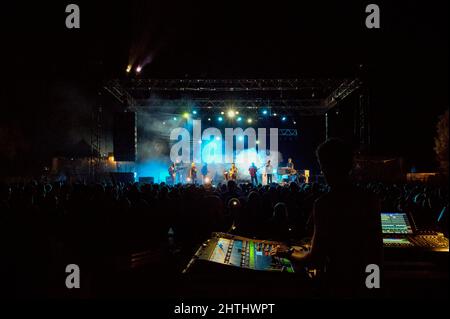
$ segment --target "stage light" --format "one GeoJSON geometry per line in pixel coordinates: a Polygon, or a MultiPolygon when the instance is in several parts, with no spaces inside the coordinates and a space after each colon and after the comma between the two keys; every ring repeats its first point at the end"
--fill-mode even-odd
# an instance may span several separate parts
{"type": "Polygon", "coordinates": [[[230,118],[234,118],[235,114],[235,111],[234,110],[230,110],[227,112],[227,116],[230,118]]]}
{"type": "Polygon", "coordinates": [[[187,177],[186,180],[186,182],[190,182],[193,180],[189,177],[187,177]]]}
{"type": "Polygon", "coordinates": [[[274,115],[276,118],[277,114],[278,113],[273,113],[273,117],[274,115]]]}
{"type": "Polygon", "coordinates": [[[216,138],[217,141],[220,141],[221,139],[218,135],[216,138]]]}
{"type": "Polygon", "coordinates": [[[222,115],[226,114],[222,111],[221,114],[222,115]]]}
{"type": "Polygon", "coordinates": [[[293,121],[293,124],[296,125],[298,123],[295,121],[293,121]]]}
{"type": "Polygon", "coordinates": [[[177,121],[177,117],[173,117],[173,120],[176,121],[177,121]]]}
{"type": "Polygon", "coordinates": [[[284,115],[282,118],[282,121],[286,121],[287,119],[284,115]]]}
{"type": "Polygon", "coordinates": [[[242,117],[238,117],[237,120],[239,122],[243,121],[242,120],[242,117]]]}
{"type": "Polygon", "coordinates": [[[263,115],[267,115],[268,113],[268,111],[267,110],[263,110],[262,113],[263,115]]]}
{"type": "Polygon", "coordinates": [[[219,116],[221,117],[218,117],[218,121],[221,122],[223,121],[223,117],[219,116]]]}
{"type": "Polygon", "coordinates": [[[126,69],[126,73],[130,73],[132,68],[131,64],[130,66],[129,64],[126,69]]]}
{"type": "Polygon", "coordinates": [[[247,118],[247,123],[251,124],[253,121],[252,117],[251,119],[250,117],[248,120],[247,118]]]}
{"type": "Polygon", "coordinates": [[[161,123],[164,125],[166,125],[166,122],[161,123]]]}
{"type": "Polygon", "coordinates": [[[185,119],[189,119],[189,113],[185,112],[183,115],[183,116],[185,119]]]}
{"type": "Polygon", "coordinates": [[[211,180],[209,177],[205,177],[204,179],[204,183],[207,184],[208,184],[212,181],[211,180]]]}
{"type": "Polygon", "coordinates": [[[195,110],[192,112],[195,116],[197,113],[197,111],[195,110]]]}
{"type": "Polygon", "coordinates": [[[256,142],[256,143],[258,146],[260,142],[259,141],[258,139],[256,142]]]}
{"type": "Polygon", "coordinates": [[[141,66],[137,66],[136,71],[138,73],[140,73],[142,71],[142,67],[141,66]]]}
{"type": "Polygon", "coordinates": [[[236,111],[235,114],[238,115],[239,113],[239,111],[236,111]]]}
{"type": "Polygon", "coordinates": [[[208,121],[211,121],[211,118],[208,118],[208,121]]]}

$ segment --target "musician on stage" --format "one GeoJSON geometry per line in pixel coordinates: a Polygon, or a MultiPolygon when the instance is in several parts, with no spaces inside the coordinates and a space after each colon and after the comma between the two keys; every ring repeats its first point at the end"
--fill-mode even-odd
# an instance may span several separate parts
{"type": "Polygon", "coordinates": [[[201,169],[201,172],[203,181],[205,181],[205,177],[206,178],[209,171],[208,170],[208,164],[206,163],[205,162],[201,169]]]}
{"type": "Polygon", "coordinates": [[[288,161],[287,166],[292,172],[294,169],[294,164],[291,157],[290,159],[289,157],[288,161]]]}
{"type": "Polygon", "coordinates": [[[273,171],[273,167],[271,163],[271,160],[268,160],[265,166],[265,172],[267,180],[267,184],[270,185],[272,183],[273,171]]]}
{"type": "Polygon", "coordinates": [[[229,174],[230,176],[228,177],[232,180],[237,180],[238,169],[237,168],[235,165],[235,163],[232,163],[229,174]]]}
{"type": "Polygon", "coordinates": [[[288,160],[287,167],[289,171],[289,181],[295,180],[295,177],[293,177],[296,173],[296,171],[294,167],[294,162],[293,164],[292,158],[289,158],[288,160]]]}
{"type": "Polygon", "coordinates": [[[175,164],[175,170],[176,182],[179,183],[184,183],[187,176],[188,177],[189,175],[188,166],[185,165],[184,162],[177,161],[175,164]]]}
{"type": "Polygon", "coordinates": [[[258,169],[254,163],[252,163],[249,169],[249,173],[251,178],[251,182],[254,186],[258,185],[257,173],[258,169]]]}
{"type": "Polygon", "coordinates": [[[173,185],[175,184],[176,176],[176,172],[175,163],[173,163],[169,166],[168,171],[171,183],[173,185]]]}
{"type": "Polygon", "coordinates": [[[229,179],[229,172],[225,169],[224,168],[223,174],[225,181],[228,181],[229,179]]]}
{"type": "Polygon", "coordinates": [[[197,183],[196,182],[197,176],[197,169],[195,164],[194,161],[191,165],[191,167],[189,171],[189,177],[190,177],[193,184],[197,183]]]}

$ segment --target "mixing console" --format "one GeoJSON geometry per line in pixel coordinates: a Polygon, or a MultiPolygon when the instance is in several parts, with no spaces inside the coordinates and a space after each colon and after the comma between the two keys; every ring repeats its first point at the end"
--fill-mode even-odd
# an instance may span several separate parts
{"type": "MultiPolygon", "coordinates": [[[[282,272],[293,273],[294,269],[289,259],[272,256],[270,254],[271,250],[276,246],[285,246],[280,242],[252,239],[224,233],[214,233],[211,239],[205,242],[197,251],[190,261],[184,272],[190,271],[193,265],[197,265],[196,269],[206,266],[208,270],[216,266],[220,268],[220,271],[232,268],[224,268],[221,266],[230,267],[235,267],[232,269],[245,269],[274,272],[282,272]]],[[[400,250],[409,254],[419,255],[423,252],[437,252],[441,257],[449,253],[449,244],[448,239],[442,233],[432,232],[417,232],[413,221],[406,213],[398,212],[381,213],[381,219],[383,240],[383,244],[387,251],[397,254],[400,250]]]]}
{"type": "Polygon", "coordinates": [[[384,247],[405,248],[412,248],[432,251],[441,252],[449,252],[449,244],[448,239],[443,234],[432,231],[423,231],[419,232],[415,229],[413,221],[410,218],[407,213],[399,212],[390,212],[386,213],[384,211],[381,215],[381,219],[384,247]]]}
{"type": "Polygon", "coordinates": [[[286,272],[294,272],[291,262],[287,259],[271,256],[270,253],[273,247],[280,244],[278,242],[258,240],[221,233],[214,233],[212,238],[203,244],[198,250],[188,266],[187,269],[198,259],[225,265],[263,271],[286,272]]]}

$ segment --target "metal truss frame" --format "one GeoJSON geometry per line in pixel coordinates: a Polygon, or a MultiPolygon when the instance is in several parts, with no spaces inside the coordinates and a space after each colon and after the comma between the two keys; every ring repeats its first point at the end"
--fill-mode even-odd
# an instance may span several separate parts
{"type": "Polygon", "coordinates": [[[256,109],[262,107],[268,107],[287,110],[307,116],[322,115],[360,87],[360,81],[356,79],[143,79],[111,80],[104,85],[104,89],[108,92],[123,105],[130,109],[180,107],[221,109],[232,106],[237,109],[256,109]],[[170,94],[177,94],[179,98],[173,98],[170,94]],[[155,93],[158,98],[151,98],[155,93]],[[265,98],[257,97],[264,94],[265,98]],[[255,97],[248,97],[250,93],[255,97]],[[235,95],[230,98],[230,93],[235,95]]]}
{"type": "MultiPolygon", "coordinates": [[[[288,91],[311,90],[315,89],[319,90],[325,88],[335,88],[341,81],[334,79],[302,79],[297,78],[293,79],[133,79],[129,82],[129,86],[136,90],[161,91],[204,91],[209,92],[213,91],[236,92],[259,91],[288,91]]],[[[113,80],[117,83],[120,80],[113,80]]]]}
{"type": "Polygon", "coordinates": [[[298,136],[298,132],[297,129],[279,129],[278,132],[279,136],[290,137],[296,137],[298,136]]]}

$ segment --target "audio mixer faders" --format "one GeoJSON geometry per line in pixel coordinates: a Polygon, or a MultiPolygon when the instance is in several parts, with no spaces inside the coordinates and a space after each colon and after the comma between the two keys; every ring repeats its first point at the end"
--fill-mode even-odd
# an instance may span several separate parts
{"type": "Polygon", "coordinates": [[[198,259],[204,260],[220,264],[237,267],[256,270],[282,272],[294,272],[291,262],[288,259],[271,256],[270,252],[272,248],[279,244],[278,242],[258,240],[221,233],[215,233],[212,238],[202,245],[194,256],[193,260],[198,259]]]}

